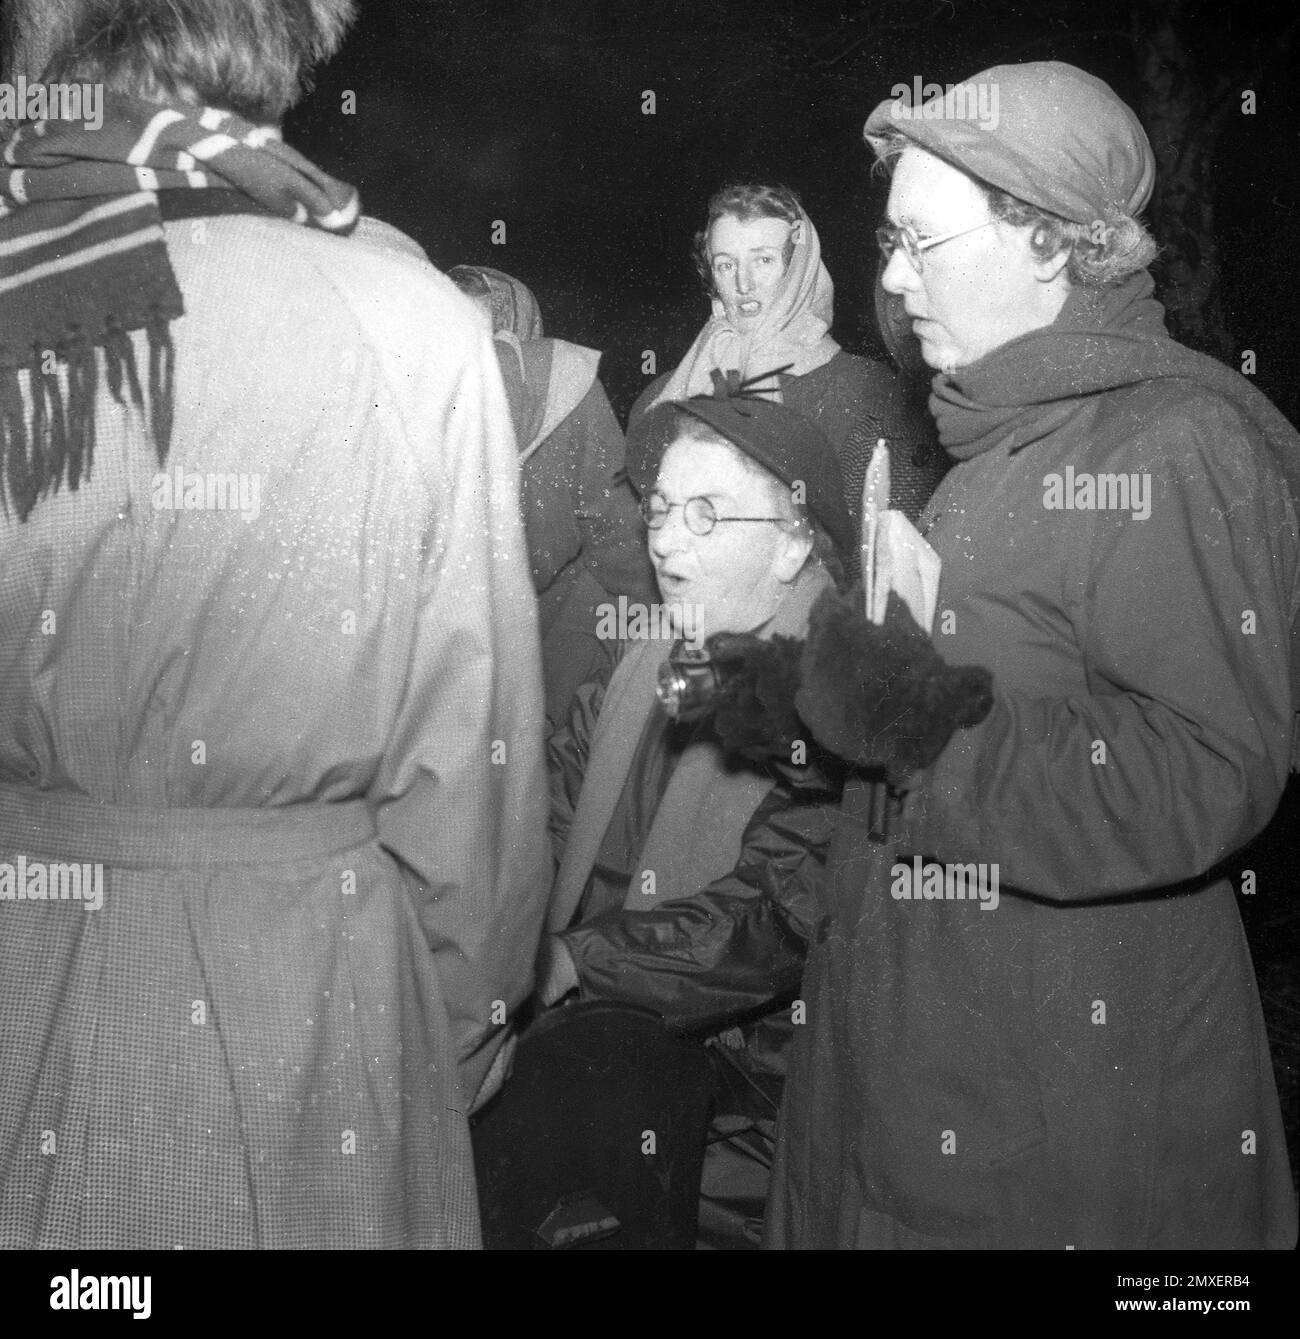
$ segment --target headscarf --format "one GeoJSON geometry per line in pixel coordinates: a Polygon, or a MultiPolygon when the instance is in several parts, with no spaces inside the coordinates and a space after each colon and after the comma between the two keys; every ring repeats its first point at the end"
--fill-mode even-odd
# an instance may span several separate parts
{"type": "MultiPolygon", "coordinates": [[[[742,334],[729,320],[722,300],[715,296],[712,300],[712,315],[653,403],[657,404],[712,392],[712,370],[737,371],[743,381],[783,367],[793,376],[801,376],[829,362],[839,351],[839,344],[828,334],[833,321],[833,283],[821,259],[819,236],[809,217],[801,209],[799,221],[792,226],[793,253],[774,300],[764,308],[758,328],[742,334]]],[[[778,403],[782,398],[776,386],[764,393],[778,403]]]]}
{"type": "Polygon", "coordinates": [[[472,272],[481,278],[489,293],[494,334],[505,333],[513,335],[519,342],[543,338],[543,324],[539,306],[531,290],[519,280],[498,270],[483,266],[458,266],[457,270],[472,272]]]}
{"type": "Polygon", "coordinates": [[[1090,224],[1138,214],[1150,199],[1156,165],[1149,141],[1135,113],[1102,81],[1070,64],[1048,61],[991,67],[917,107],[906,96],[880,102],[867,120],[863,135],[879,153],[893,131],[960,169],[1024,201],[1076,223],[1090,224]]]}
{"type": "Polygon", "coordinates": [[[577,408],[596,380],[600,352],[559,340],[543,340],[541,309],[532,291],[518,279],[490,267],[463,265],[455,267],[453,275],[477,275],[488,289],[491,304],[493,332],[516,433],[521,463],[529,459],[551,433],[577,408]]]}

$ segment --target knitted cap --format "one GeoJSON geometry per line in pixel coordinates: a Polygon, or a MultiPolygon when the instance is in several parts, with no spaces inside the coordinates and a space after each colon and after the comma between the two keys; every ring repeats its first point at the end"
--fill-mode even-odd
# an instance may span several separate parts
{"type": "Polygon", "coordinates": [[[840,465],[832,444],[808,418],[741,385],[736,372],[727,377],[714,370],[714,394],[660,403],[633,426],[626,443],[626,472],[641,496],[653,487],[664,452],[678,434],[677,412],[684,412],[704,422],[787,485],[802,484],[803,504],[829,536],[845,560],[856,548],[856,530],[846,506],[840,465]]]}
{"type": "Polygon", "coordinates": [[[966,172],[1029,203],[1081,225],[1112,218],[1118,214],[1136,215],[1149,202],[1156,165],[1148,138],[1134,112],[1102,81],[1070,64],[1052,61],[995,66],[918,105],[909,92],[878,104],[866,122],[864,136],[878,154],[892,131],[966,172]]]}

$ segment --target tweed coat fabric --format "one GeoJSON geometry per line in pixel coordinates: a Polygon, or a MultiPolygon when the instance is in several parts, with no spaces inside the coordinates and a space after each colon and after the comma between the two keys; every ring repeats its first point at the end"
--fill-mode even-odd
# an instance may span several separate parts
{"type": "Polygon", "coordinates": [[[318,234],[272,218],[233,216],[167,223],[167,246],[187,307],[176,324],[176,420],[168,464],[161,470],[137,412],[101,394],[94,468],[79,490],[45,499],[26,523],[0,517],[0,1245],[24,1247],[471,1247],[480,1239],[466,1116],[499,1045],[501,1014],[527,995],[549,877],[536,619],[519,516],[514,442],[494,355],[468,304],[402,235],[366,220],[350,239],[318,234]],[[4,895],[4,867],[21,863],[30,893],[36,869],[75,861],[102,868],[102,904],[4,895]]]}

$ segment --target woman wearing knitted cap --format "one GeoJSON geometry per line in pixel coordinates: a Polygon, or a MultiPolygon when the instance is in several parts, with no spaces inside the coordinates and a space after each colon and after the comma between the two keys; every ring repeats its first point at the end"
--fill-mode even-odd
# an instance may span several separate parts
{"type": "Polygon", "coordinates": [[[929,422],[913,408],[903,386],[888,367],[843,351],[832,336],[834,285],[822,259],[818,232],[793,190],[774,184],[740,184],[723,187],[710,199],[705,227],[695,237],[694,259],[713,311],[678,367],[649,383],[629,413],[629,432],[653,406],[710,391],[712,369],[736,370],[744,381],[754,379],[767,396],[808,418],[825,434],[840,458],[849,509],[856,519],[867,458],[881,436],[889,440],[898,504],[915,516],[947,467],[929,422]]]}
{"type": "MultiPolygon", "coordinates": [[[[675,1028],[702,1036],[732,1028],[712,1051],[718,1078],[714,1126],[704,1171],[700,1226],[701,1243],[730,1249],[758,1243],[791,1020],[807,940],[820,912],[817,890],[838,796],[837,783],[805,765],[788,740],[783,767],[722,751],[713,728],[670,716],[656,704],[656,678],[672,646],[671,637],[634,640],[610,680],[581,690],[569,726],[551,739],[553,838],[559,863],[540,993],[547,1004],[577,987],[584,998],[651,1007],[675,1028]]],[[[720,382],[718,395],[658,406],[628,438],[628,471],[642,495],[648,544],[665,604],[682,634],[697,641],[723,628],[755,630],[761,639],[804,636],[811,602],[836,581],[854,537],[833,448],[815,428],[783,405],[726,394],[720,382]],[[803,505],[791,497],[794,484],[803,483],[803,505]]],[[[735,701],[726,708],[743,725],[747,704],[735,701]]]]}
{"type": "Polygon", "coordinates": [[[942,563],[933,644],[895,599],[883,627],[865,622],[860,603],[829,598],[813,613],[796,702],[814,737],[858,768],[828,865],[830,917],[804,976],[809,1021],[794,1049],[767,1232],[771,1246],[1124,1248],[1293,1247],[1297,1227],[1283,1129],[1252,967],[1236,903],[1234,855],[1264,827],[1282,795],[1293,737],[1292,624],[1300,599],[1300,554],[1291,492],[1300,439],[1273,406],[1235,373],[1169,339],[1145,267],[1155,249],[1137,221],[1152,186],[1152,154],[1139,122],[1105,84],[1066,64],[1039,63],[990,69],[923,110],[884,102],[867,121],[866,136],[894,173],[881,242],[886,290],[901,296],[935,377],[931,407],[955,463],[921,522],[942,563]],[[990,702],[933,705],[954,672],[944,662],[978,664],[992,673],[990,702]],[[868,822],[868,778],[884,770],[898,796],[885,824],[868,822]],[[890,725],[910,708],[918,726],[904,739],[890,725]],[[983,121],[965,114],[983,104],[999,114],[983,121]],[[970,96],[987,83],[999,99],[970,96]]]}

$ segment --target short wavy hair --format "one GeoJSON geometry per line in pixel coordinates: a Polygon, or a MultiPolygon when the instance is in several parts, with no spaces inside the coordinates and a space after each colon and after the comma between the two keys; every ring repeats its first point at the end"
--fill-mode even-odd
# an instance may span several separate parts
{"type": "Polygon", "coordinates": [[[11,65],[40,63],[44,69],[23,69],[29,77],[61,82],[100,82],[113,92],[154,100],[180,100],[189,95],[258,123],[278,123],[309,88],[311,70],[336,52],[356,14],[356,0],[9,0],[5,28],[11,65]]]}
{"type": "MultiPolygon", "coordinates": [[[[733,216],[744,222],[757,218],[779,218],[795,226],[805,214],[797,192],[781,184],[733,183],[722,187],[710,198],[705,226],[694,235],[692,256],[706,294],[712,298],[715,290],[708,252],[709,235],[714,223],[723,216],[733,216]]],[[[793,255],[794,244],[793,237],[785,244],[784,263],[787,267],[793,255]]]]}
{"type": "MultiPolygon", "coordinates": [[[[1072,285],[1098,287],[1114,284],[1147,267],[1155,259],[1159,247],[1143,224],[1134,216],[1117,212],[1091,223],[1077,223],[1025,201],[950,163],[975,183],[987,201],[992,217],[1015,227],[1031,228],[1030,248],[1039,260],[1047,260],[1063,252],[1067,253],[1066,273],[1072,285]]],[[[876,171],[891,172],[899,156],[912,143],[902,132],[889,132],[877,152],[876,171]]]]}
{"type": "Polygon", "coordinates": [[[1024,201],[1009,193],[977,179],[977,183],[987,199],[992,216],[1013,226],[1031,228],[1030,247],[1039,260],[1050,259],[1063,251],[1067,252],[1066,273],[1074,285],[1098,287],[1117,283],[1150,265],[1158,250],[1156,243],[1142,223],[1130,214],[1117,213],[1089,224],[1076,223],[1024,201]]]}

